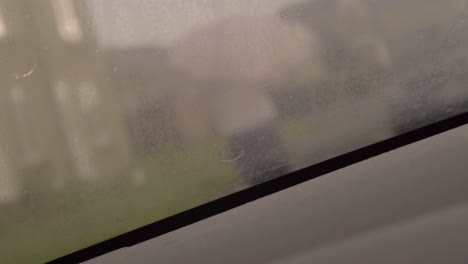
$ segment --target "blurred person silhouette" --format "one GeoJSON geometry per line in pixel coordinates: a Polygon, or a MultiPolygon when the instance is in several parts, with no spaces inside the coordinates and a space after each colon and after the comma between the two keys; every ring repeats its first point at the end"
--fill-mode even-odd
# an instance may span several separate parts
{"type": "Polygon", "coordinates": [[[280,82],[284,82],[288,72],[298,70],[308,62],[316,39],[299,25],[289,25],[274,16],[233,16],[216,20],[209,24],[192,30],[187,36],[180,41],[174,50],[172,60],[174,64],[206,84],[202,95],[209,106],[215,123],[215,129],[227,140],[228,157],[222,157],[223,161],[236,163],[242,177],[250,184],[257,184],[282,175],[290,170],[289,160],[280,129],[278,113],[270,94],[272,87],[278,87],[280,82]]]}
{"type": "Polygon", "coordinates": [[[279,12],[280,16],[289,21],[295,21],[305,26],[314,32],[318,32],[322,43],[321,52],[328,75],[326,83],[323,88],[331,101],[336,101],[340,96],[346,98],[367,96],[378,91],[386,73],[390,68],[390,50],[385,39],[377,30],[375,20],[369,7],[365,1],[359,0],[310,0],[305,2],[290,5],[279,12]]]}
{"type": "Polygon", "coordinates": [[[383,77],[388,70],[390,65],[390,51],[386,41],[375,26],[376,22],[366,2],[361,0],[340,0],[337,4],[337,23],[336,30],[349,51],[347,63],[345,62],[347,74],[346,79],[347,81],[345,87],[346,95],[353,96],[365,96],[374,94],[381,89],[383,77]]]}
{"type": "Polygon", "coordinates": [[[384,34],[381,34],[378,21],[374,16],[374,10],[368,1],[352,0],[305,0],[301,2],[291,3],[279,11],[279,15],[282,19],[291,23],[303,26],[313,33],[317,34],[321,44],[319,48],[320,59],[324,69],[322,79],[319,83],[311,87],[317,97],[323,102],[321,107],[309,112],[308,122],[314,138],[303,142],[299,148],[303,154],[298,159],[301,164],[310,164],[312,159],[317,162],[345,153],[363,145],[367,145],[386,138],[393,136],[387,96],[395,92],[397,87],[389,74],[392,67],[390,48],[384,34]]]}

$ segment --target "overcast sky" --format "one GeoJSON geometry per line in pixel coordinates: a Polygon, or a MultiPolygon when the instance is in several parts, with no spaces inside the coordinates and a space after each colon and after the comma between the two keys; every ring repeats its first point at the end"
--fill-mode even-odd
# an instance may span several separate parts
{"type": "Polygon", "coordinates": [[[194,26],[208,22],[226,15],[241,14],[251,14],[256,15],[273,14],[286,5],[302,1],[300,0],[132,0],[115,0],[109,1],[87,0],[93,13],[99,40],[105,47],[127,47],[135,45],[144,45],[167,46],[182,36],[194,26]]]}

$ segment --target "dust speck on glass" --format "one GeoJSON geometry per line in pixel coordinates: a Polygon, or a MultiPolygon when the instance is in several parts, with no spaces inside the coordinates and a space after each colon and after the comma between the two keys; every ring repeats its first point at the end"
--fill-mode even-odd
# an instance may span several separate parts
{"type": "Polygon", "coordinates": [[[468,107],[468,16],[466,0],[140,0],[84,1],[62,0],[2,0],[0,7],[0,263],[42,262],[53,259],[255,184],[261,183],[295,170],[466,111],[468,107]]]}

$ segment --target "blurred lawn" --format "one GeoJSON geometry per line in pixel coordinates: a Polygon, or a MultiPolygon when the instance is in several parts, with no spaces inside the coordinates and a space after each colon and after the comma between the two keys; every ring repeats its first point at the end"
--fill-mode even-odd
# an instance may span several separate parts
{"type": "Polygon", "coordinates": [[[290,146],[298,144],[303,144],[305,140],[311,136],[312,128],[308,117],[304,117],[300,119],[287,119],[282,122],[281,126],[281,130],[286,146],[290,146]]]}
{"type": "MultiPolygon", "coordinates": [[[[137,164],[145,175],[144,181],[139,185],[133,184],[128,172],[124,172],[111,182],[99,182],[95,184],[85,184],[81,182],[71,182],[60,192],[48,192],[39,196],[35,196],[13,206],[1,208],[0,223],[0,263],[42,263],[86,247],[202,204],[233,192],[243,183],[236,175],[234,164],[221,162],[222,144],[216,141],[209,144],[193,145],[189,148],[178,148],[169,145],[157,154],[140,158],[137,164]]],[[[298,144],[308,136],[310,129],[307,123],[301,120],[286,120],[280,125],[287,146],[298,144]]]]}
{"type": "Polygon", "coordinates": [[[33,200],[24,202],[20,205],[1,208],[0,223],[0,263],[42,263],[161,219],[233,192],[240,183],[231,164],[221,162],[219,144],[212,143],[181,150],[170,147],[151,157],[142,158],[138,163],[147,177],[141,185],[133,185],[128,177],[117,177],[113,183],[86,185],[77,181],[58,193],[48,193],[47,197],[37,197],[33,200]]]}

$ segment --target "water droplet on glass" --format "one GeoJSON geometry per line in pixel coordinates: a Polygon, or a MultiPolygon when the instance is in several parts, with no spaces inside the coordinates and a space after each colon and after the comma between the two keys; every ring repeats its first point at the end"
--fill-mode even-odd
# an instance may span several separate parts
{"type": "Polygon", "coordinates": [[[221,151],[220,155],[221,157],[221,162],[230,163],[234,162],[238,160],[243,156],[245,151],[244,148],[245,147],[240,146],[236,149],[238,149],[238,153],[237,151],[236,155],[230,155],[229,151],[225,149],[221,151]]]}
{"type": "Polygon", "coordinates": [[[30,68],[30,69],[22,73],[14,73],[13,75],[15,78],[17,80],[29,77],[30,76],[34,73],[38,66],[37,61],[35,61],[30,68]]]}

